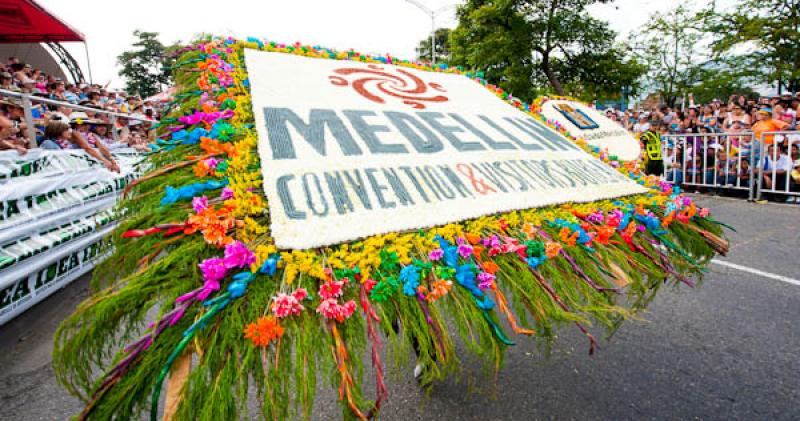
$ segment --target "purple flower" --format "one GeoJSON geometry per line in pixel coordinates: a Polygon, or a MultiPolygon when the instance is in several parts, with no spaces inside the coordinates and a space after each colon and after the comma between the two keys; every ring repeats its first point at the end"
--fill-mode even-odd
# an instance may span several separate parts
{"type": "Polygon", "coordinates": [[[203,277],[206,282],[217,282],[225,276],[227,270],[223,258],[210,258],[203,261],[198,265],[203,274],[203,277]]]}
{"type": "Polygon", "coordinates": [[[603,215],[602,211],[597,211],[597,212],[587,215],[587,221],[598,224],[603,222],[603,215]]]}
{"type": "Polygon", "coordinates": [[[254,253],[249,250],[244,244],[239,241],[234,241],[234,242],[226,246],[224,252],[224,264],[227,268],[242,267],[247,267],[256,262],[256,257],[254,253]]]}
{"type": "Polygon", "coordinates": [[[208,200],[206,196],[201,196],[199,197],[194,197],[192,200],[192,205],[195,212],[199,214],[200,213],[204,210],[208,208],[208,200]]]}
{"type": "Polygon", "coordinates": [[[214,292],[218,291],[220,288],[219,281],[206,281],[201,289],[197,295],[197,300],[202,301],[206,300],[206,298],[214,292]]]}
{"type": "Polygon", "coordinates": [[[438,261],[443,257],[444,253],[442,249],[438,248],[431,251],[428,256],[431,261],[438,261]]]}
{"type": "Polygon", "coordinates": [[[226,200],[231,199],[234,197],[234,191],[227,187],[223,187],[220,197],[222,200],[226,200]]]}
{"type": "Polygon", "coordinates": [[[212,169],[216,169],[216,168],[221,161],[219,159],[213,158],[209,158],[204,161],[205,165],[212,169]]]}
{"type": "Polygon", "coordinates": [[[477,279],[479,282],[478,287],[481,289],[486,289],[490,288],[496,277],[492,274],[487,272],[482,272],[477,275],[477,279]]]}
{"type": "Polygon", "coordinates": [[[458,247],[457,251],[459,255],[463,258],[468,258],[472,255],[473,251],[473,247],[466,242],[461,238],[457,238],[458,247]]]}
{"type": "Polygon", "coordinates": [[[492,236],[488,238],[484,238],[482,241],[483,245],[490,248],[499,246],[501,244],[497,235],[492,235],[492,236]]]}

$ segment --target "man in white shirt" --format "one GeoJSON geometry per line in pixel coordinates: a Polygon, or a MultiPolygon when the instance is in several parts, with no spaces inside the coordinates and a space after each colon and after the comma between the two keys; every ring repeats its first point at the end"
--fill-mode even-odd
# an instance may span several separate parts
{"type": "Polygon", "coordinates": [[[636,133],[644,133],[650,129],[650,125],[647,113],[642,113],[639,117],[638,121],[633,127],[633,131],[636,133]]]}

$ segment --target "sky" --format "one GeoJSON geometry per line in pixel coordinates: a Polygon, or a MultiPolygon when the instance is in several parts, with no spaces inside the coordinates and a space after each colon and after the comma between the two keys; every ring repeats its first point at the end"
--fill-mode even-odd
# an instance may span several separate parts
{"type": "MultiPolygon", "coordinates": [[[[406,0],[272,0],[249,1],[233,0],[216,1],[202,0],[138,0],[134,3],[103,0],[37,0],[41,5],[85,35],[93,82],[103,84],[111,81],[111,87],[122,88],[125,82],[117,75],[116,57],[134,42],[133,31],[138,29],[160,33],[160,41],[166,45],[179,41],[187,41],[200,32],[244,38],[251,36],[286,43],[299,42],[342,50],[352,49],[364,53],[390,54],[401,58],[414,59],[417,42],[431,33],[431,18],[406,0]]],[[[624,37],[647,19],[651,13],[664,8],[665,0],[617,0],[609,4],[591,6],[590,12],[594,17],[609,21],[612,27],[624,37]]],[[[442,0],[417,0],[430,9],[438,10],[435,21],[437,27],[456,27],[455,6],[464,1],[442,0]]],[[[87,79],[86,53],[82,43],[63,43],[83,68],[87,79]]]]}

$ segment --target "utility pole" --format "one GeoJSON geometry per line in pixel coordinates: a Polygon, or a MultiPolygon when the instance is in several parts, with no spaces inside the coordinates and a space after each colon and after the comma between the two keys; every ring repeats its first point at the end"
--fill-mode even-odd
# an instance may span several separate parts
{"type": "Polygon", "coordinates": [[[456,6],[456,4],[452,4],[440,7],[440,8],[433,10],[429,8],[420,2],[416,0],[405,0],[409,3],[415,6],[419,9],[424,13],[430,17],[431,21],[431,63],[436,64],[436,60],[435,53],[436,55],[435,34],[435,19],[437,14],[443,11],[456,6]]]}

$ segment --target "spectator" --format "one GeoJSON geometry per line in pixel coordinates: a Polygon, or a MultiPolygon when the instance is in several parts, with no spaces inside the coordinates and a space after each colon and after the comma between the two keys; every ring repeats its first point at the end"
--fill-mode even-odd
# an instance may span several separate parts
{"type": "Polygon", "coordinates": [[[737,122],[743,127],[749,127],[751,123],[750,116],[746,114],[743,107],[737,103],[733,103],[735,104],[731,104],[731,111],[727,115],[723,124],[724,129],[726,130],[730,129],[733,124],[737,122]]]}
{"type": "Polygon", "coordinates": [[[638,121],[633,125],[632,132],[640,134],[649,131],[651,126],[648,117],[647,113],[641,113],[638,117],[638,121]]]}
{"type": "Polygon", "coordinates": [[[27,148],[11,135],[14,131],[14,127],[12,121],[0,114],[0,150],[16,150],[21,155],[25,155],[27,152],[27,148]]]}
{"type": "Polygon", "coordinates": [[[764,135],[764,133],[779,131],[781,131],[787,128],[788,124],[780,120],[777,120],[772,117],[772,109],[765,107],[757,110],[757,117],[758,121],[751,127],[756,140],[761,140],[763,135],[763,143],[770,146],[774,141],[774,135],[764,135]]]}
{"type": "Polygon", "coordinates": [[[67,123],[59,121],[53,121],[48,124],[44,132],[45,139],[40,146],[44,149],[82,149],[87,153],[102,163],[108,170],[119,172],[120,170],[118,165],[109,152],[102,143],[96,143],[97,150],[91,146],[81,134],[78,130],[72,130],[67,123]]]}
{"type": "Polygon", "coordinates": [[[27,127],[24,121],[24,112],[22,104],[18,99],[12,98],[6,100],[0,100],[0,106],[2,106],[3,111],[2,115],[9,120],[11,127],[2,138],[11,141],[16,144],[25,146],[28,142],[27,135],[27,127]]]}
{"type": "Polygon", "coordinates": [[[682,167],[683,157],[681,144],[678,144],[676,149],[674,142],[671,140],[666,143],[666,153],[663,157],[663,164],[666,171],[666,180],[680,186],[683,182],[683,172],[682,167]]]}
{"type": "Polygon", "coordinates": [[[18,91],[20,90],[17,86],[13,84],[13,78],[11,74],[5,71],[0,74],[0,89],[12,91],[18,91]]]}
{"type": "Polygon", "coordinates": [[[729,185],[735,185],[736,183],[737,168],[735,160],[729,158],[724,148],[721,147],[716,150],[716,163],[715,170],[716,184],[724,186],[729,185]]]}
{"type": "Polygon", "coordinates": [[[776,190],[785,190],[788,181],[787,176],[793,167],[793,163],[788,154],[786,146],[782,144],[778,145],[771,144],[768,148],[766,156],[764,158],[763,187],[767,189],[776,190]]]}

